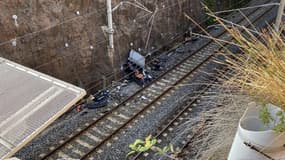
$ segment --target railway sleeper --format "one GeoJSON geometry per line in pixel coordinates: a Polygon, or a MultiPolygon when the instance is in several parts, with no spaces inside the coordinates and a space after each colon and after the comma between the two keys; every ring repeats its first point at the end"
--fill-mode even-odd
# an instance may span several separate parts
{"type": "Polygon", "coordinates": [[[176,74],[184,75],[188,73],[184,71],[180,71],[179,68],[176,68],[175,71],[176,74]]]}
{"type": "Polygon", "coordinates": [[[164,87],[168,85],[167,84],[159,81],[154,84],[161,87],[159,88],[166,88],[164,87]]]}
{"type": "Polygon", "coordinates": [[[193,61],[194,60],[187,60],[186,62],[180,65],[181,66],[182,66],[186,69],[190,69],[191,66],[192,68],[193,64],[192,65],[193,61]]]}
{"type": "Polygon", "coordinates": [[[91,130],[93,131],[93,135],[98,134],[96,135],[100,135],[100,137],[104,137],[104,136],[108,135],[108,134],[100,130],[96,127],[95,127],[91,130]]]}
{"type": "Polygon", "coordinates": [[[188,73],[189,70],[184,68],[180,66],[176,69],[178,70],[184,73],[184,74],[188,73]]]}
{"type": "Polygon", "coordinates": [[[156,94],[160,94],[162,92],[164,92],[162,91],[166,88],[165,87],[161,87],[154,84],[155,85],[150,86],[150,90],[152,90],[156,92],[158,93],[156,94]]]}
{"type": "Polygon", "coordinates": [[[93,141],[96,142],[100,142],[102,139],[100,137],[96,136],[93,134],[89,132],[88,132],[84,135],[89,138],[93,141]]]}
{"type": "Polygon", "coordinates": [[[124,123],[120,120],[119,120],[114,116],[111,117],[110,115],[108,118],[107,116],[107,120],[111,122],[112,123],[117,124],[121,124],[124,123]]]}
{"type": "Polygon", "coordinates": [[[172,84],[167,85],[169,86],[170,85],[173,85],[176,81],[180,79],[181,76],[183,76],[182,73],[180,74],[173,73],[173,75],[172,73],[170,77],[169,75],[169,79],[172,81],[172,84]],[[178,77],[179,77],[179,78],[178,79],[178,77]]]}
{"type": "Polygon", "coordinates": [[[158,95],[161,93],[159,92],[158,91],[151,88],[148,88],[147,91],[153,94],[158,95]]]}
{"type": "MultiPolygon", "coordinates": [[[[63,159],[74,159],[67,154],[62,151],[60,151],[57,153],[58,157],[61,157],[63,159]]],[[[59,158],[54,158],[57,159],[59,158]]]]}
{"type": "Polygon", "coordinates": [[[185,69],[185,70],[189,70],[189,67],[186,65],[182,64],[178,67],[185,69]]]}
{"type": "Polygon", "coordinates": [[[93,145],[92,145],[85,141],[80,139],[77,139],[75,142],[84,147],[90,149],[92,149],[93,145]]]}

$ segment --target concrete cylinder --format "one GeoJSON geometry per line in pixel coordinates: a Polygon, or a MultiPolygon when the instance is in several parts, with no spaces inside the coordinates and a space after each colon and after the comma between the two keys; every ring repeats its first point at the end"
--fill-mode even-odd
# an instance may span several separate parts
{"type": "Polygon", "coordinates": [[[275,106],[269,103],[266,107],[267,107],[273,119],[273,120],[270,124],[266,125],[263,124],[259,117],[259,114],[261,107],[256,105],[248,107],[244,114],[240,120],[238,128],[228,157],[228,160],[263,160],[269,159],[257,151],[252,149],[248,146],[244,144],[245,142],[252,145],[258,149],[258,150],[275,159],[285,159],[285,146],[284,148],[285,140],[285,132],[279,133],[272,130],[278,120],[276,113],[281,110],[280,108],[275,106]]]}

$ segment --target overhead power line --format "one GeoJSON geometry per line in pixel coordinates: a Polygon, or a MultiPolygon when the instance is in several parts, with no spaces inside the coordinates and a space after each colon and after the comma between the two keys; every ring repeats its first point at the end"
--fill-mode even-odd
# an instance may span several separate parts
{"type": "Polygon", "coordinates": [[[119,7],[125,5],[123,4],[128,4],[141,9],[149,13],[154,13],[151,11],[146,7],[140,3],[136,1],[134,2],[136,3],[134,3],[127,1],[123,1],[121,2],[116,6],[112,9],[112,12],[118,9],[119,7]]]}
{"type": "MultiPolygon", "coordinates": [[[[37,31],[36,31],[22,35],[23,36],[18,36],[14,38],[12,38],[17,40],[30,36],[34,36],[32,35],[37,34],[51,29],[64,24],[67,23],[74,21],[80,18],[85,18],[97,13],[101,13],[98,11],[104,10],[106,9],[102,7],[102,8],[96,10],[85,14],[83,15],[76,15],[76,16],[60,22],[46,27],[37,31]]],[[[2,46],[6,44],[8,44],[12,42],[12,40],[7,40],[9,41],[2,42],[1,41],[0,46],[2,46]]]]}
{"type": "MultiPolygon", "coordinates": [[[[68,48],[73,51],[74,52],[70,52],[71,54],[66,55],[58,57],[55,58],[48,62],[42,64],[38,66],[36,66],[36,69],[38,69],[51,63],[53,63],[65,57],[68,57],[74,55],[76,51],[74,51],[72,50],[78,49],[76,50],[81,50],[88,49],[90,46],[85,46],[81,48],[79,48],[75,46],[69,46],[68,48]]],[[[129,20],[131,21],[129,23],[121,24],[118,25],[125,25],[127,26],[129,24],[134,23],[134,20],[142,19],[143,18],[149,15],[150,15],[150,13],[146,13],[146,14],[140,17],[133,20],[129,20]]],[[[178,2],[173,5],[167,6],[162,5],[164,6],[162,8],[157,10],[157,12],[165,10],[171,8],[175,7],[178,3],[178,2]]],[[[69,22],[70,22],[77,19],[77,15],[76,17],[69,19],[58,24],[59,25],[69,22]]],[[[97,45],[92,45],[94,48],[94,46],[98,46],[103,43],[107,41],[105,40],[103,41],[97,42],[97,45]]],[[[83,15],[80,16],[87,16],[91,14],[95,14],[90,12],[90,13],[83,15]]],[[[39,31],[35,31],[38,33],[45,30],[41,30],[39,31]]],[[[54,26],[51,26],[48,28],[52,27],[56,27],[54,26]]],[[[31,33],[28,34],[31,35],[33,34],[31,33]]],[[[28,36],[29,35],[24,35],[24,36],[28,36]]],[[[66,47],[65,45],[63,48],[66,47]]],[[[187,8],[189,8],[188,6],[187,8]]],[[[9,40],[8,42],[10,42],[9,40]]]]}
{"type": "Polygon", "coordinates": [[[246,7],[242,8],[233,9],[220,11],[216,12],[212,12],[215,14],[227,13],[236,11],[245,10],[257,8],[264,7],[269,7],[273,5],[278,5],[281,3],[269,3],[267,4],[259,5],[246,7]]]}
{"type": "MultiPolygon", "coordinates": [[[[210,38],[207,36],[196,33],[193,33],[193,35],[197,35],[205,38],[210,38]]],[[[170,7],[169,6],[162,9],[158,9],[160,10],[169,9],[167,8],[173,7],[177,5],[179,3],[174,4],[176,5],[170,5],[170,7]]],[[[227,21],[227,22],[232,24],[233,25],[234,25],[238,27],[243,27],[236,24],[232,23],[234,22],[227,21]]],[[[95,85],[89,88],[87,89],[90,90],[96,87],[98,85],[95,85]]],[[[255,33],[259,33],[254,30],[249,30],[255,33]]],[[[240,4],[240,2],[238,2],[234,5],[240,4]]],[[[257,7],[251,6],[252,8],[256,8],[257,7]]],[[[249,9],[251,8],[249,7],[245,7],[249,9]]],[[[241,11],[237,9],[235,9],[238,11],[241,11]]],[[[124,76],[121,80],[125,78],[124,76]]],[[[262,5],[259,5],[260,8],[262,5]]],[[[280,3],[276,3],[277,5],[280,3]]],[[[123,25],[125,24],[121,24],[119,25],[123,25]]],[[[271,4],[274,5],[274,3],[271,4]]],[[[99,81],[97,80],[96,80],[97,82],[99,81]]],[[[270,4],[265,4],[268,5],[270,4]]],[[[117,73],[112,73],[115,74],[117,73]]],[[[188,6],[187,8],[189,8],[188,6]]],[[[225,20],[224,18],[223,20],[225,20]]]]}
{"type": "MultiPolygon", "coordinates": [[[[101,44],[108,41],[109,40],[105,40],[97,42],[96,43],[96,44],[90,44],[90,46],[85,46],[82,48],[75,47],[73,44],[72,48],[74,48],[69,50],[74,50],[74,52],[70,52],[70,54],[62,55],[64,56],[57,57],[51,60],[50,61],[35,67],[37,69],[38,69],[49,64],[49,63],[53,63],[57,61],[58,60],[62,59],[62,58],[71,56],[76,53],[78,53],[75,51],[79,50],[83,49],[83,50],[87,49],[91,46],[98,46],[97,43],[101,44]]],[[[164,11],[162,10],[169,9],[176,6],[178,3],[175,3],[176,5],[171,5],[157,10],[157,12],[164,11]]],[[[148,13],[145,14],[135,19],[137,21],[144,18],[150,14],[148,13]]],[[[133,20],[128,21],[130,22],[124,24],[120,24],[120,25],[127,26],[128,26],[128,25],[133,23],[133,20]]],[[[66,48],[63,44],[62,48],[66,48]]],[[[136,29],[135,27],[134,31],[136,29]]],[[[78,41],[81,42],[83,41],[78,41]]],[[[29,55],[32,56],[34,55],[29,55]]],[[[187,8],[189,8],[188,6],[187,8]]]]}

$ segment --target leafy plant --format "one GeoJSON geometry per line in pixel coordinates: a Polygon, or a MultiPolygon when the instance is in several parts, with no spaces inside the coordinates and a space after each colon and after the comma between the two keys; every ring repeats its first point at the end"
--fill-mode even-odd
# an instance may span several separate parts
{"type": "Polygon", "coordinates": [[[178,148],[175,150],[172,144],[167,145],[169,146],[165,146],[162,148],[158,148],[160,147],[155,146],[154,150],[157,151],[156,155],[167,155],[168,151],[170,154],[171,155],[167,157],[171,158],[171,157],[175,159],[174,157],[177,157],[180,152],[181,152],[178,148]]]}
{"type": "Polygon", "coordinates": [[[267,125],[272,121],[270,120],[274,120],[273,119],[267,107],[265,106],[263,106],[260,111],[259,113],[259,117],[263,124],[267,125]]]}
{"type": "Polygon", "coordinates": [[[285,130],[285,118],[284,113],[285,115],[284,111],[278,111],[276,114],[277,117],[279,117],[279,123],[278,124],[274,126],[273,130],[280,133],[280,132],[284,132],[285,130]]]}
{"type": "Polygon", "coordinates": [[[150,135],[146,137],[145,140],[137,139],[136,139],[134,143],[130,144],[129,147],[131,150],[127,155],[127,157],[133,154],[138,153],[146,152],[151,150],[155,152],[156,155],[163,155],[169,158],[170,159],[176,160],[178,158],[176,158],[180,152],[179,149],[177,149],[175,150],[172,144],[170,144],[161,148],[157,146],[155,146],[157,142],[157,140],[150,135]]]}
{"type": "Polygon", "coordinates": [[[157,152],[156,155],[163,155],[167,153],[169,149],[168,148],[166,145],[165,147],[161,148],[156,148],[157,152]]]}
{"type": "Polygon", "coordinates": [[[150,135],[146,137],[145,140],[146,141],[144,141],[140,139],[136,139],[134,143],[129,145],[129,147],[131,150],[127,155],[127,156],[131,155],[135,153],[148,151],[148,150],[156,144],[157,140],[152,138],[152,136],[150,135]]]}
{"type": "Polygon", "coordinates": [[[271,115],[267,107],[263,106],[259,113],[259,117],[260,119],[264,125],[268,125],[270,122],[274,121],[275,125],[272,130],[276,131],[276,132],[280,133],[285,131],[285,115],[284,117],[285,112],[283,111],[282,110],[277,112],[276,115],[279,121],[274,120],[271,115]]]}

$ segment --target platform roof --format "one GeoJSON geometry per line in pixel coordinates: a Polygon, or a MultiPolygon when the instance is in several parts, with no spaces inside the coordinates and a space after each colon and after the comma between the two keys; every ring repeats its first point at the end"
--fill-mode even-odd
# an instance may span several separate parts
{"type": "Polygon", "coordinates": [[[0,57],[0,159],[4,159],[11,156],[25,145],[66,111],[78,101],[86,94],[85,90],[49,76],[33,70],[0,57]]]}

